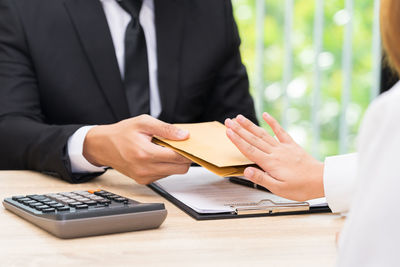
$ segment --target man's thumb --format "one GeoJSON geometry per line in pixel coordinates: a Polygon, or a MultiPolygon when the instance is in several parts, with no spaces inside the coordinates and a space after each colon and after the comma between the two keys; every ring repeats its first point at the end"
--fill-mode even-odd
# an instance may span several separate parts
{"type": "Polygon", "coordinates": [[[156,128],[155,131],[155,135],[171,140],[175,140],[179,141],[180,140],[184,140],[188,138],[189,136],[189,131],[182,129],[167,123],[161,123],[163,124],[156,128]]]}
{"type": "Polygon", "coordinates": [[[188,138],[189,138],[189,131],[183,129],[179,129],[179,128],[173,125],[159,120],[152,117],[145,117],[145,119],[140,123],[141,127],[147,134],[161,137],[166,139],[179,141],[180,140],[184,140],[188,138]]]}

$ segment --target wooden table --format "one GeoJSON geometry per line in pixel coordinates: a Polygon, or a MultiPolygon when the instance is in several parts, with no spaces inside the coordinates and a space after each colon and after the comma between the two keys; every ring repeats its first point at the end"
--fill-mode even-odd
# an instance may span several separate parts
{"type": "Polygon", "coordinates": [[[342,227],[344,220],[339,215],[323,214],[266,217],[208,221],[196,221],[148,188],[137,184],[132,180],[114,171],[110,171],[88,183],[74,185],[55,178],[28,171],[0,171],[0,199],[14,195],[95,189],[100,188],[143,202],[165,202],[169,214],[160,229],[67,240],[60,240],[0,207],[0,266],[124,266],[272,266],[334,266],[336,252],[335,235],[342,227]]]}

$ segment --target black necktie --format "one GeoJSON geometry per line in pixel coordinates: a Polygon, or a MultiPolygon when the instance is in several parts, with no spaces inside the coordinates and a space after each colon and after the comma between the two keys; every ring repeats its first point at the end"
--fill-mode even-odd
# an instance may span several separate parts
{"type": "Polygon", "coordinates": [[[137,116],[143,114],[150,114],[150,108],[149,83],[148,62],[146,42],[144,32],[139,22],[139,15],[142,4],[142,0],[119,0],[117,1],[124,10],[130,14],[132,18],[126,29],[125,36],[125,63],[124,86],[125,86],[128,103],[131,116],[137,116]]]}

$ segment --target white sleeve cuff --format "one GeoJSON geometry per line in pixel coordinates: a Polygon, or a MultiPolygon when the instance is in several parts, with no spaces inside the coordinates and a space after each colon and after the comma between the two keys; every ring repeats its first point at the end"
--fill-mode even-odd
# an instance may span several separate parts
{"type": "Polygon", "coordinates": [[[95,126],[85,126],[80,128],[68,139],[67,150],[71,165],[71,169],[72,173],[85,173],[102,172],[106,169],[103,167],[98,167],[94,165],[87,161],[83,154],[83,147],[84,141],[88,131],[95,126]]]}
{"type": "Polygon", "coordinates": [[[352,199],[355,188],[355,184],[357,168],[357,153],[328,157],[325,159],[324,172],[323,181],[324,179],[324,189],[327,202],[329,206],[333,213],[344,213],[348,211],[351,204],[352,199]]]}

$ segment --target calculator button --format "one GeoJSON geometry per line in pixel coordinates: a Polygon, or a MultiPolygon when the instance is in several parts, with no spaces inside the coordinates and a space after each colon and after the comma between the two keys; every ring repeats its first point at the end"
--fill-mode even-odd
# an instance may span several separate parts
{"type": "Polygon", "coordinates": [[[31,197],[31,198],[38,201],[43,201],[41,200],[46,199],[46,197],[42,195],[37,195],[33,197],[31,197]]]}
{"type": "Polygon", "coordinates": [[[79,195],[73,194],[68,194],[67,193],[63,194],[63,195],[70,198],[78,196],[79,195]]]}
{"type": "Polygon", "coordinates": [[[78,194],[79,195],[87,193],[87,191],[73,191],[72,193],[78,194]]]}
{"type": "Polygon", "coordinates": [[[111,203],[111,201],[106,199],[102,200],[99,200],[98,203],[107,205],[111,203]]]}
{"type": "Polygon", "coordinates": [[[90,199],[95,200],[104,200],[104,198],[103,197],[95,196],[94,197],[90,197],[90,199]]]}
{"type": "Polygon", "coordinates": [[[103,191],[100,189],[96,189],[98,190],[88,190],[87,192],[91,194],[94,194],[95,192],[99,192],[103,191]]]}
{"type": "Polygon", "coordinates": [[[124,202],[129,200],[127,198],[119,197],[114,199],[116,202],[124,202]]]}
{"type": "Polygon", "coordinates": [[[82,194],[78,196],[81,198],[89,198],[89,197],[94,195],[89,193],[86,195],[82,194]]]}
{"type": "Polygon", "coordinates": [[[43,195],[50,198],[53,198],[59,196],[59,194],[57,193],[53,193],[49,194],[43,195]]]}
{"type": "Polygon", "coordinates": [[[107,191],[100,190],[102,191],[95,191],[94,194],[99,196],[103,196],[101,195],[108,193],[107,191]]]}
{"type": "Polygon", "coordinates": [[[49,206],[54,205],[59,203],[55,201],[49,201],[51,202],[46,202],[46,205],[51,205],[49,206]]]}
{"type": "Polygon", "coordinates": [[[48,198],[53,199],[58,199],[64,197],[64,196],[56,194],[51,196],[49,195],[47,195],[48,198]]]}
{"type": "Polygon", "coordinates": [[[32,200],[29,198],[24,197],[26,198],[21,198],[17,200],[17,201],[21,203],[22,202],[32,200]]]}
{"type": "Polygon", "coordinates": [[[56,208],[60,207],[64,207],[64,205],[60,203],[55,203],[57,204],[50,204],[51,207],[56,208]]]}
{"type": "Polygon", "coordinates": [[[41,200],[40,201],[44,203],[45,203],[53,201],[54,200],[48,199],[50,198],[46,198],[41,200]]]}
{"type": "Polygon", "coordinates": [[[55,209],[53,208],[47,208],[40,210],[44,213],[48,213],[55,212],[55,209]]]}
{"type": "Polygon", "coordinates": [[[96,201],[90,200],[88,201],[84,201],[84,203],[90,206],[96,205],[98,203],[96,201]]]}
{"type": "Polygon", "coordinates": [[[12,200],[18,201],[20,199],[25,198],[25,196],[12,196],[12,200]]]}
{"type": "Polygon", "coordinates": [[[50,208],[49,206],[45,205],[41,205],[39,206],[35,206],[35,209],[40,211],[41,210],[45,209],[50,208]]]}
{"type": "Polygon", "coordinates": [[[80,204],[82,205],[76,205],[75,208],[78,209],[87,209],[88,207],[88,205],[84,204],[80,204]]]}
{"type": "Polygon", "coordinates": [[[74,203],[77,201],[73,199],[68,199],[61,201],[66,204],[74,203]]]}
{"type": "Polygon", "coordinates": [[[30,203],[29,206],[33,208],[37,207],[38,206],[42,206],[43,204],[39,202],[35,202],[37,203],[30,203]]]}
{"type": "Polygon", "coordinates": [[[84,203],[80,202],[73,202],[68,204],[70,205],[68,206],[74,207],[78,205],[82,205],[84,203]]]}
{"type": "Polygon", "coordinates": [[[70,208],[66,206],[61,206],[63,207],[56,207],[57,211],[69,211],[70,209],[70,208]]]}
{"type": "Polygon", "coordinates": [[[75,198],[75,200],[80,202],[89,201],[89,199],[87,198],[75,198]]]}
{"type": "Polygon", "coordinates": [[[23,204],[28,205],[32,203],[37,203],[37,201],[33,200],[29,199],[31,200],[28,200],[22,201],[23,204]]]}

